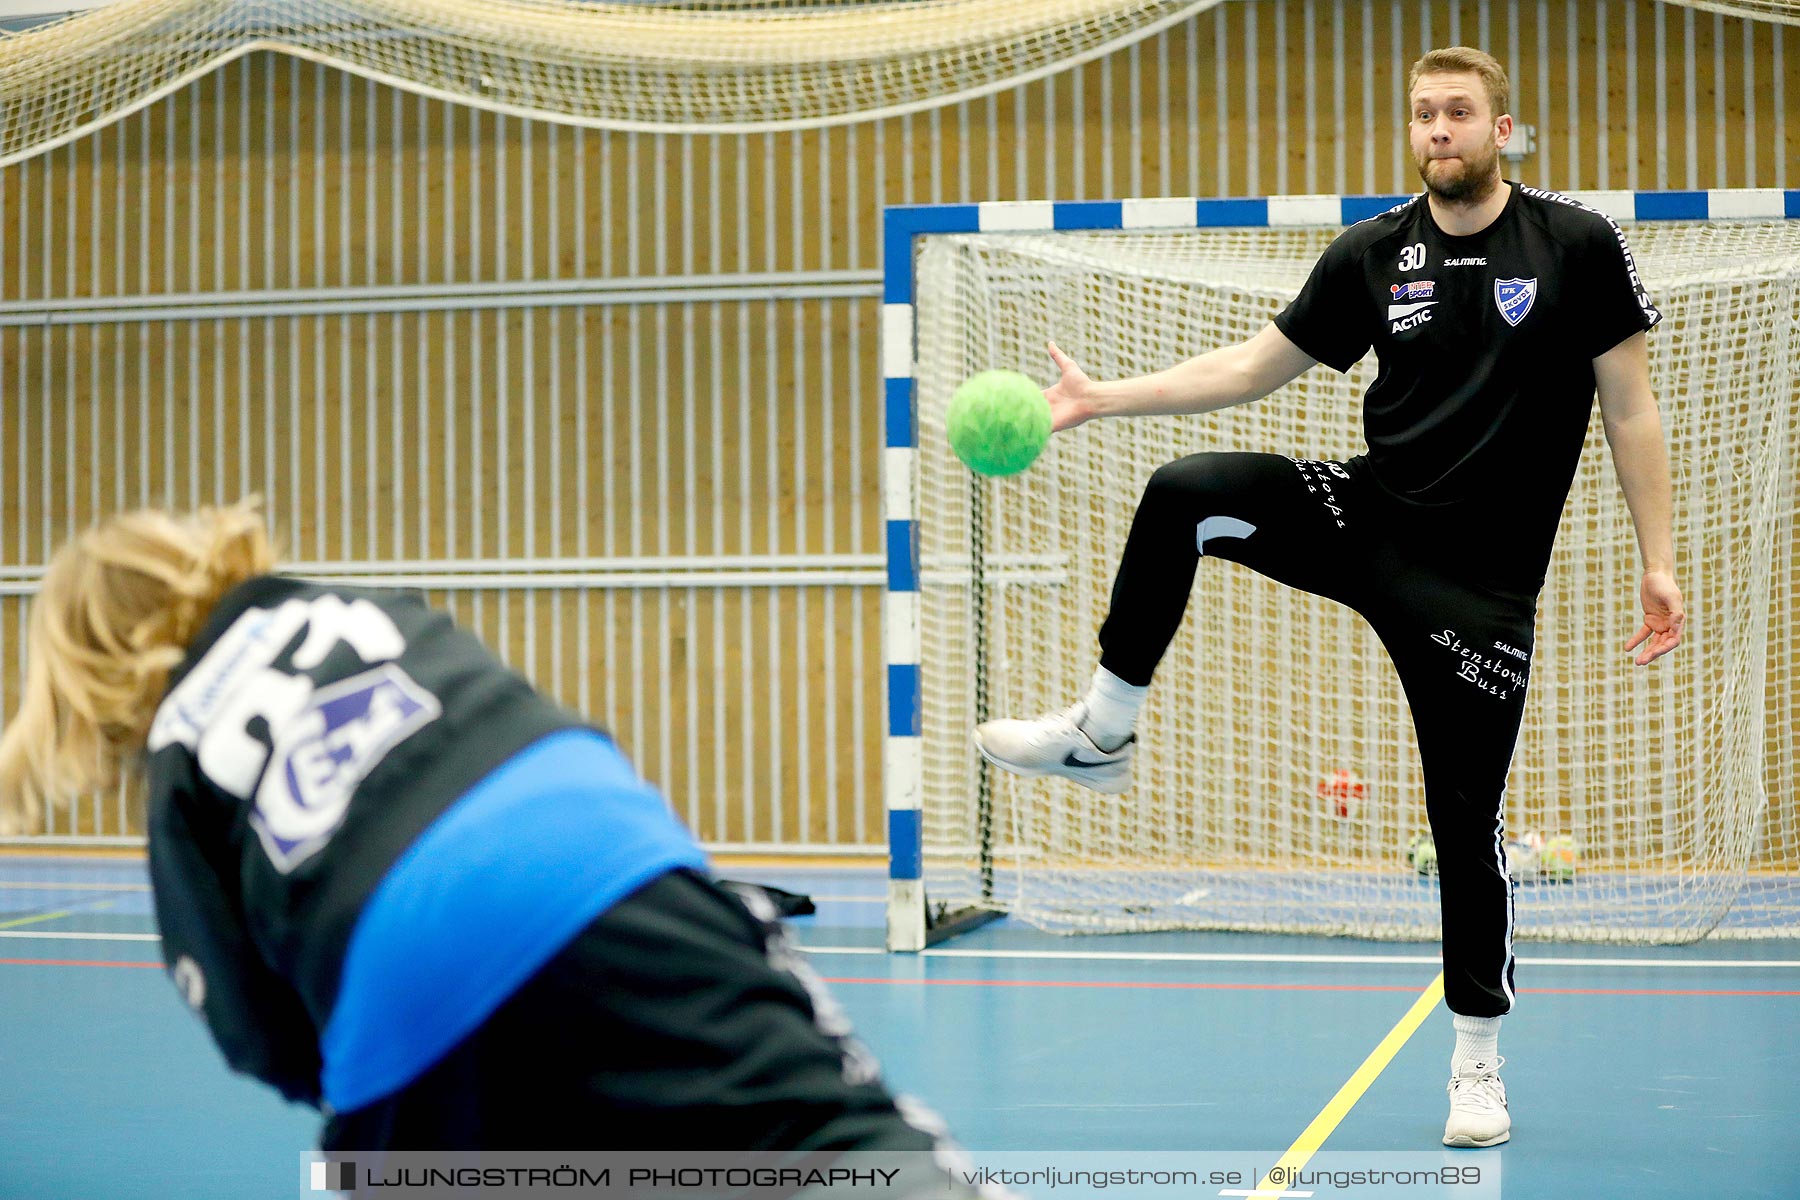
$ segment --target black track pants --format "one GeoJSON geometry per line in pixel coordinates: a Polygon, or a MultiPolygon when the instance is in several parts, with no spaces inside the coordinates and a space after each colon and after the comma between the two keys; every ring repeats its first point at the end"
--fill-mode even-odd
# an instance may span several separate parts
{"type": "MultiPolygon", "coordinates": [[[[778,928],[772,908],[754,894],[738,895],[684,869],[650,883],[600,916],[465,1041],[409,1086],[369,1106],[332,1117],[321,1138],[326,1151],[491,1150],[938,1151],[943,1144],[935,1116],[888,1092],[833,1001],[821,991],[778,928]]],[[[931,1180],[933,1198],[974,1195],[974,1189],[950,1189],[938,1175],[931,1180]]]]}
{"type": "Polygon", "coordinates": [[[1506,583],[1506,563],[1472,565],[1467,528],[1452,511],[1406,505],[1363,477],[1364,464],[1303,461],[1272,454],[1206,453],[1171,462],[1153,474],[1134,520],[1100,636],[1103,666],[1128,683],[1146,684],[1181,623],[1198,561],[1203,556],[1235,561],[1279,582],[1344,603],[1371,623],[1394,663],[1413,714],[1440,874],[1447,1007],[1460,1014],[1490,1017],[1508,1012],[1513,1002],[1512,889],[1506,873],[1502,829],[1505,783],[1521,721],[1533,641],[1536,582],[1506,583]]]}

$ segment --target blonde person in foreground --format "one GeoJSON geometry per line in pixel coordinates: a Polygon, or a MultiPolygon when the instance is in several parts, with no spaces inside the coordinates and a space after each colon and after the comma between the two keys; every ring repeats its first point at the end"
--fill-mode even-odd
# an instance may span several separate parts
{"type": "Polygon", "coordinates": [[[552,703],[414,593],[320,585],[279,575],[263,517],[253,502],[178,516],[150,509],[105,518],[56,553],[31,608],[25,698],[0,740],[0,831],[32,830],[58,798],[139,776],[147,784],[150,872],[164,959],[179,993],[205,1023],[231,1066],[322,1110],[327,1151],[495,1149],[518,1150],[914,1151],[896,1194],[976,1194],[930,1167],[951,1152],[933,1115],[888,1091],[839,1011],[785,940],[765,896],[718,886],[697,843],[603,733],[552,703]]]}
{"type": "Polygon", "coordinates": [[[1153,673],[1180,624],[1200,557],[1222,558],[1356,609],[1376,631],[1393,660],[1413,714],[1440,871],[1445,993],[1456,1033],[1444,1143],[1474,1148],[1506,1142],[1512,1130],[1497,1045],[1501,1017],[1514,1006],[1513,899],[1503,839],[1504,793],[1529,681],[1536,603],[1598,390],[1599,408],[1643,557],[1641,626],[1625,647],[1642,667],[1679,645],[1685,610],[1674,574],[1669,466],[1647,364],[1646,333],[1660,321],[1620,230],[1606,215],[1566,197],[1503,180],[1498,156],[1513,132],[1505,70],[1485,52],[1463,47],[1428,52],[1411,71],[1409,139],[1425,193],[1344,231],[1323,254],[1299,296],[1258,335],[1144,378],[1095,382],[1053,345],[1061,377],[1046,393],[1059,432],[1094,418],[1206,412],[1259,399],[1320,362],[1342,373],[1374,348],[1381,368],[1363,403],[1368,453],[1340,463],[1261,453],[1202,453],[1163,466],[1150,478],[1122,555],[1091,687],[1069,710],[1033,719],[988,721],[974,735],[983,756],[1019,775],[1059,774],[1106,793],[1129,787],[1135,723],[1153,673]]]}

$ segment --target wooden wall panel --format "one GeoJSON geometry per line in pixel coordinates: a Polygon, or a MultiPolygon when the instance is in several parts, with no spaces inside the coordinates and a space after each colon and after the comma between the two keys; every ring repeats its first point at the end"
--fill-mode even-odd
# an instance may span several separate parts
{"type": "MultiPolygon", "coordinates": [[[[807,133],[678,137],[579,130],[456,108],[273,54],[242,60],[89,139],[0,172],[0,302],[193,293],[209,302],[293,290],[298,314],[0,329],[0,565],[41,563],[51,545],[98,512],[139,503],[185,505],[263,492],[294,557],[315,560],[881,553],[876,337],[881,205],[899,202],[1410,190],[1416,181],[1403,142],[1405,70],[1428,44],[1484,43],[1511,66],[1516,117],[1536,128],[1538,151],[1508,174],[1554,188],[1800,185],[1800,31],[1639,0],[1235,0],[1117,54],[1027,86],[930,113],[807,133]],[[860,296],[798,301],[755,290],[735,299],[524,308],[338,313],[318,290],[636,279],[671,292],[693,277],[862,271],[860,296]]],[[[879,590],[589,590],[455,599],[536,675],[610,721],[713,839],[879,841],[879,590]],[[806,704],[803,746],[754,763],[783,708],[806,704]],[[626,710],[640,686],[665,699],[659,713],[626,710]],[[825,670],[839,673],[835,703],[820,707],[825,670]],[[586,618],[591,651],[573,649],[586,618]]],[[[1788,635],[1770,702],[1789,714],[1800,635],[1788,635]]],[[[7,701],[16,696],[17,642],[0,631],[7,701]]],[[[1794,746],[1776,737],[1790,817],[1794,746]]]]}

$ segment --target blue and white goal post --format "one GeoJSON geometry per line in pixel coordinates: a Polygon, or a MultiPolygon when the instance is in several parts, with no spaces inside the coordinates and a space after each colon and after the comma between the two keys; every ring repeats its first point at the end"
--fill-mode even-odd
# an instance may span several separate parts
{"type": "MultiPolygon", "coordinates": [[[[1218,618],[1201,663],[1170,650],[1150,696],[1134,794],[1100,798],[1065,783],[990,774],[970,743],[971,726],[989,716],[1024,716],[1069,702],[1094,668],[1094,635],[1136,497],[1155,464],[1213,443],[1328,459],[1361,449],[1360,400],[1374,356],[1343,377],[1318,368],[1261,403],[1202,417],[1100,422],[1055,438],[1042,462],[1012,480],[975,480],[944,452],[940,406],[956,383],[979,369],[1008,366],[1049,381],[1048,334],[1100,378],[1153,370],[1252,333],[1290,297],[1337,230],[1408,200],[1408,196],[1268,196],[1238,200],[1007,201],[888,207],[882,232],[882,481],[887,559],[885,788],[889,845],[888,948],[915,951],[1008,911],[1049,928],[1317,928],[1373,936],[1432,936],[1437,906],[1401,866],[1393,844],[1423,819],[1406,711],[1378,645],[1335,613],[1225,570],[1201,570],[1218,618]],[[1310,779],[1356,775],[1355,802],[1314,803],[1310,779]],[[1248,713],[1261,731],[1250,741],[1185,736],[1248,713]],[[1263,682],[1299,675],[1282,695],[1263,682]]],[[[1521,931],[1593,939],[1684,939],[1727,925],[1771,870],[1800,878],[1792,804],[1772,818],[1764,800],[1764,676],[1771,654],[1796,656],[1795,634],[1769,622],[1769,596],[1800,596],[1793,545],[1775,541],[1780,496],[1790,495],[1799,353],[1789,307],[1800,275],[1800,188],[1747,191],[1578,191],[1567,196],[1621,222],[1667,325],[1652,341],[1652,364],[1682,495],[1677,532],[1691,612],[1751,614],[1697,623],[1690,645],[1661,674],[1572,668],[1568,687],[1534,685],[1596,650],[1579,631],[1635,599],[1632,531],[1605,453],[1585,452],[1546,590],[1528,731],[1508,789],[1508,819],[1582,837],[1588,891],[1567,888],[1521,904],[1521,931]],[[1575,752],[1597,712],[1653,712],[1651,735],[1687,737],[1695,763],[1666,761],[1623,720],[1605,757],[1575,752]],[[1744,303],[1756,309],[1725,344],[1710,345],[1705,381],[1656,349],[1718,337],[1744,303]],[[1713,520],[1755,530],[1722,550],[1705,533],[1713,520]]]]}

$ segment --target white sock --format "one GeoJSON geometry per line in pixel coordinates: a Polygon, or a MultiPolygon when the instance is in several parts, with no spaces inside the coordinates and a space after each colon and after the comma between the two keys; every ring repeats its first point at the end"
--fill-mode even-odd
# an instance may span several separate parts
{"type": "Polygon", "coordinates": [[[1457,1035],[1457,1039],[1452,1061],[1452,1074],[1456,1073],[1461,1064],[1470,1060],[1492,1063],[1498,1059],[1497,1044],[1502,1017],[1477,1017],[1453,1013],[1453,1025],[1457,1035]]]}
{"type": "Polygon", "coordinates": [[[1088,711],[1081,727],[1100,749],[1110,751],[1124,744],[1132,734],[1149,687],[1128,684],[1103,667],[1098,666],[1084,699],[1088,711]]]}

